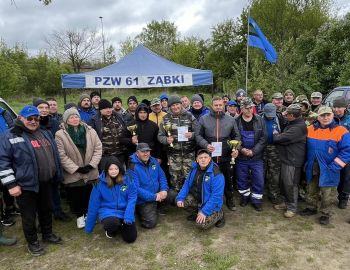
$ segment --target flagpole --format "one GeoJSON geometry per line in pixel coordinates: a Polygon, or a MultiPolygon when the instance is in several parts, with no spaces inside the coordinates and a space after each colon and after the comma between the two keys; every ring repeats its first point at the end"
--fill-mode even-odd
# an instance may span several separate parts
{"type": "Polygon", "coordinates": [[[245,87],[247,95],[248,95],[248,75],[249,59],[249,46],[248,42],[249,36],[249,24],[250,8],[250,0],[248,3],[248,8],[247,25],[247,38],[246,55],[246,63],[245,80],[245,87]]]}

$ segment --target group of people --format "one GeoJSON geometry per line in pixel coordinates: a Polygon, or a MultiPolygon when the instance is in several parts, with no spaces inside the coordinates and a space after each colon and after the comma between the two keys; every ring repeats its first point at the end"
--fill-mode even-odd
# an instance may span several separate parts
{"type": "Polygon", "coordinates": [[[53,244],[60,244],[64,241],[52,231],[52,218],[63,221],[72,220],[61,208],[61,198],[64,193],[71,211],[76,217],[76,227],[91,233],[99,219],[108,238],[113,238],[120,232],[125,242],[132,243],[138,237],[135,216],[139,217],[141,226],[151,229],[157,225],[159,213],[163,213],[165,205],[171,205],[186,209],[189,213],[188,219],[202,229],[225,226],[223,204],[231,211],[236,211],[235,189],[239,195],[239,206],[244,207],[251,204],[256,211],[263,211],[263,195],[267,196],[277,210],[284,210],[285,218],[292,218],[297,212],[299,198],[305,199],[309,207],[300,211],[300,215],[308,216],[320,213],[319,222],[324,225],[329,224],[332,213],[331,206],[338,188],[338,208],[346,209],[350,191],[349,163],[350,159],[350,117],[347,110],[348,103],[341,96],[335,99],[332,107],[321,105],[322,94],[318,92],[311,93],[311,103],[305,95],[296,96],[290,88],[283,93],[273,93],[271,103],[265,101],[263,91],[257,89],[251,99],[243,89],[238,89],[234,101],[228,95],[212,97],[210,106],[205,106],[203,94],[196,94],[191,97],[163,94],[151,100],[143,100],[139,103],[137,97],[129,96],[126,109],[120,96],[111,100],[101,99],[100,93],[82,94],[77,104],[67,103],[63,114],[58,113],[56,99],[34,99],[33,104],[22,107],[17,119],[11,119],[4,110],[0,110],[0,177],[5,206],[2,210],[0,244],[7,245],[15,244],[17,240],[3,236],[3,225],[10,226],[12,215],[21,214],[23,232],[28,244],[28,252],[38,257],[46,252],[38,239],[38,230],[42,235],[42,241],[53,244]]]}

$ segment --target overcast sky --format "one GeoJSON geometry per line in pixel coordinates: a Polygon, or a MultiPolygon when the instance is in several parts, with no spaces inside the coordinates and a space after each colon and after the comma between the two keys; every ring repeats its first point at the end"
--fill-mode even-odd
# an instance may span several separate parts
{"type": "MultiPolygon", "coordinates": [[[[203,38],[210,37],[211,27],[227,19],[239,16],[243,8],[247,6],[248,0],[55,0],[48,6],[44,6],[37,0],[14,0],[15,4],[10,0],[0,0],[0,36],[10,46],[19,43],[24,44],[31,54],[35,54],[41,49],[47,48],[44,38],[55,30],[80,29],[87,27],[91,29],[101,30],[101,22],[99,16],[103,17],[104,32],[106,39],[118,49],[120,42],[124,40],[129,36],[133,37],[139,33],[146,24],[153,20],[167,20],[175,23],[182,37],[194,35],[203,38]]],[[[335,0],[334,11],[339,14],[343,14],[350,10],[350,0],[335,0]]]]}

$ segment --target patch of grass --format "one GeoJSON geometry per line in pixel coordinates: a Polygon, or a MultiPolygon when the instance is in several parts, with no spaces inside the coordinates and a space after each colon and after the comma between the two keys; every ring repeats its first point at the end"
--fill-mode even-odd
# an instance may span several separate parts
{"type": "Polygon", "coordinates": [[[204,269],[210,269],[221,270],[228,269],[238,264],[240,260],[240,257],[235,255],[231,255],[221,254],[217,252],[210,249],[208,249],[204,252],[203,256],[203,260],[206,264],[204,269]]]}
{"type": "Polygon", "coordinates": [[[312,263],[316,260],[312,257],[307,257],[306,261],[309,263],[312,263]]]}

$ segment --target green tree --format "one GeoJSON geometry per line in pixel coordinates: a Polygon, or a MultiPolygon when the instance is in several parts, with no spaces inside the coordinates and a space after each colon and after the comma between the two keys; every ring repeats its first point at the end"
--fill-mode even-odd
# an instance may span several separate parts
{"type": "Polygon", "coordinates": [[[144,27],[139,35],[137,35],[135,39],[138,44],[141,43],[150,49],[158,54],[167,58],[170,58],[174,46],[177,42],[179,37],[177,30],[177,28],[174,23],[162,20],[161,22],[153,20],[152,22],[148,23],[146,27],[144,27]]]}

